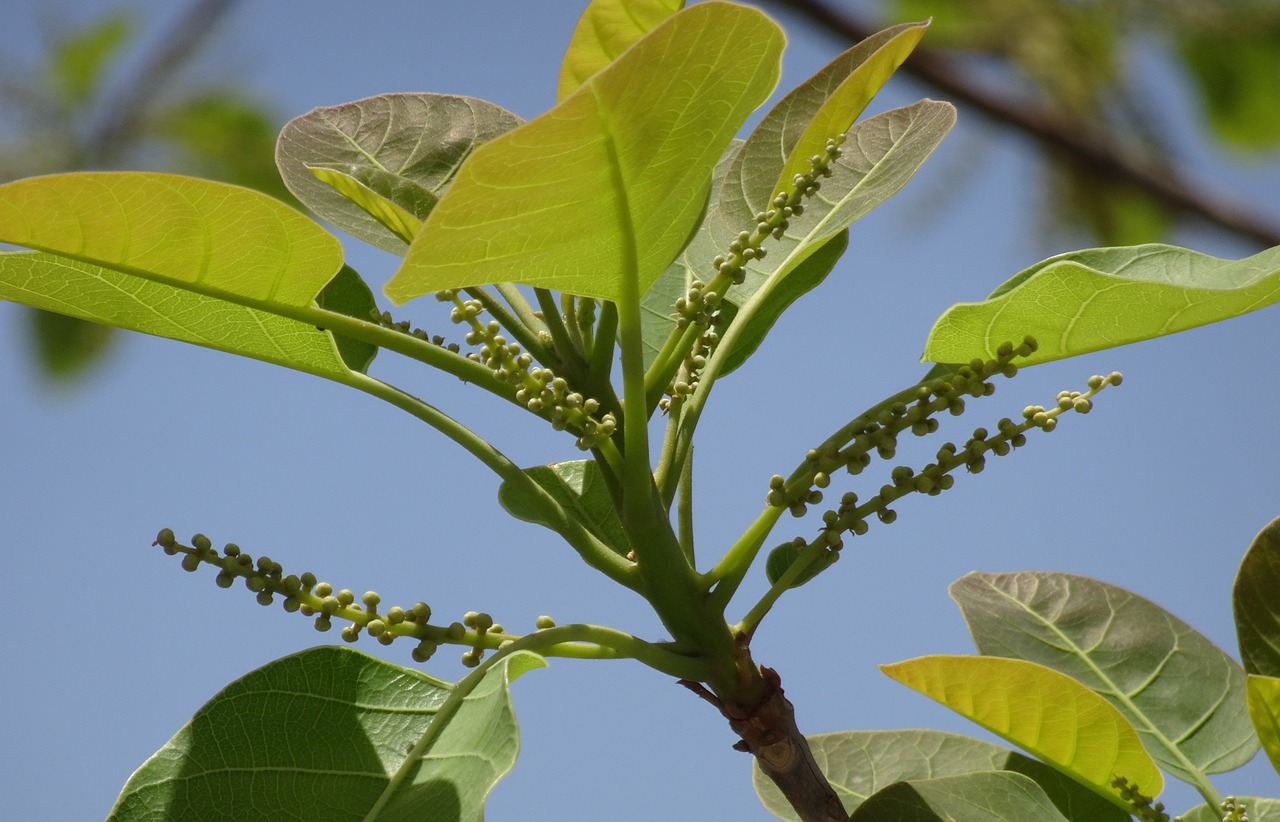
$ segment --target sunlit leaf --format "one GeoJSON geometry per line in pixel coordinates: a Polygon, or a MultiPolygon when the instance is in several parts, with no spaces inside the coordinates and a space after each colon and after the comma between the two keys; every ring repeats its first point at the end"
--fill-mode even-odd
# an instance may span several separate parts
{"type": "Polygon", "coordinates": [[[387,663],[347,648],[321,647],[277,660],[232,683],[211,699],[175,736],[131,776],[109,817],[110,822],[162,822],[175,819],[224,819],[270,822],[285,819],[364,820],[378,801],[386,801],[378,819],[482,820],[484,801],[494,784],[512,768],[518,751],[518,735],[507,684],[525,671],[545,663],[531,654],[517,654],[499,663],[470,695],[436,742],[414,766],[405,759],[431,722],[453,686],[414,670],[387,663]],[[391,778],[404,766],[412,769],[398,784],[391,778]]]}
{"type": "Polygon", "coordinates": [[[955,304],[939,318],[928,337],[923,360],[953,363],[994,357],[1000,342],[1036,336],[1040,347],[1025,363],[1040,363],[1158,337],[1245,314],[1280,301],[1280,246],[1240,260],[1224,260],[1173,246],[1154,244],[1132,247],[1084,250],[1056,256],[1028,268],[999,287],[985,302],[955,304]]]}
{"type": "MultiPolygon", "coordinates": [[[[354,175],[327,168],[309,167],[313,175],[364,211],[390,232],[407,244],[419,230],[424,219],[437,200],[431,193],[419,186],[415,192],[421,216],[402,207],[391,197],[385,196],[358,178],[359,169],[353,169],[354,175]]],[[[399,186],[401,190],[408,188],[411,184],[399,186]]],[[[391,176],[384,172],[378,172],[379,175],[391,176]]]]}
{"type": "Polygon", "coordinates": [[[461,164],[477,146],[511,130],[522,122],[517,116],[496,105],[475,98],[433,94],[385,94],[332,107],[318,108],[287,123],[279,136],[275,157],[285,183],[302,203],[341,230],[394,254],[404,254],[406,242],[361,208],[316,178],[312,169],[327,168],[347,175],[422,221],[452,180],[461,164]]]}
{"type": "MultiPolygon", "coordinates": [[[[591,460],[576,460],[528,469],[524,473],[552,497],[571,517],[586,527],[605,544],[624,556],[630,552],[631,545],[619,518],[610,492],[598,465],[591,460]]],[[[505,481],[499,487],[498,500],[507,512],[518,519],[555,528],[555,524],[545,519],[545,505],[541,498],[530,498],[523,487],[505,481]]]]}
{"type": "Polygon", "coordinates": [[[1111,704],[1070,677],[1034,663],[1017,659],[938,655],[879,666],[886,675],[935,700],[1041,759],[1122,807],[1126,805],[1110,782],[1121,775],[1148,796],[1159,795],[1164,779],[1132,726],[1111,704]]]}
{"type": "Polygon", "coordinates": [[[1239,567],[1233,587],[1233,609],[1238,642],[1245,671],[1272,677],[1280,677],[1280,519],[1276,519],[1263,528],[1252,542],[1239,567]]]}
{"type": "Polygon", "coordinates": [[[1032,780],[1022,775],[1006,771],[994,771],[901,782],[884,789],[867,800],[850,816],[850,822],[1008,822],[1067,822],[1040,787],[1032,780]]]}
{"type": "Polygon", "coordinates": [[[427,221],[385,293],[397,303],[439,290],[493,282],[519,282],[615,302],[632,293],[638,298],[683,248],[704,208],[713,166],[744,119],[771,92],[778,76],[783,37],[776,25],[753,8],[707,1],[673,15],[547,113],[475,151],[427,221]]]}
{"type": "Polygon", "coordinates": [[[591,0],[576,26],[562,63],[558,88],[557,100],[562,100],[578,88],[585,80],[610,63],[635,42],[685,5],[684,0],[591,0]]]}
{"type": "Polygon", "coordinates": [[[342,266],[342,250],[336,239],[303,214],[256,191],[200,179],[155,173],[125,172],[86,172],[27,178],[0,186],[0,241],[53,253],[258,308],[308,306],[342,266]]]}
{"type": "Polygon", "coordinates": [[[40,253],[0,253],[0,298],[102,324],[173,339],[260,360],[325,377],[343,379],[349,373],[331,335],[309,324],[63,257],[40,253]]]}
{"type": "Polygon", "coordinates": [[[950,592],[961,608],[978,650],[983,654],[1029,660],[1066,674],[1101,695],[1117,708],[1140,733],[1151,755],[1170,773],[1195,784],[1207,784],[1206,774],[1230,771],[1253,757],[1258,745],[1244,706],[1244,673],[1238,664],[1201,634],[1159,606],[1128,591],[1087,577],[1051,572],[1022,572],[1005,574],[971,573],[952,584],[950,592]]]}
{"type": "MultiPolygon", "coordinates": [[[[921,780],[996,770],[1017,772],[1034,780],[1052,801],[1061,815],[1071,822],[1129,822],[1129,815],[1072,779],[1045,764],[998,745],[957,734],[937,730],[850,731],[806,737],[817,764],[840,797],[847,812],[852,812],[872,795],[900,781],[921,780]]],[[[799,821],[799,817],[773,782],[757,766],[753,768],[753,784],[765,808],[779,818],[799,821]]],[[[1009,817],[1020,822],[1024,817],[1009,817]]]]}
{"type": "Polygon", "coordinates": [[[1280,678],[1250,674],[1247,678],[1246,694],[1249,714],[1262,746],[1275,769],[1280,773],[1280,678]]]}

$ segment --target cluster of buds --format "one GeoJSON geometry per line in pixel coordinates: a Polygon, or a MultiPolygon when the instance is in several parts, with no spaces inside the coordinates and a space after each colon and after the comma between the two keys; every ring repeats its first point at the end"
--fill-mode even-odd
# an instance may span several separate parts
{"type": "Polygon", "coordinates": [[[496,321],[483,322],[480,317],[484,310],[480,300],[462,300],[455,291],[448,290],[437,293],[437,300],[454,303],[450,316],[452,323],[470,326],[465,341],[480,350],[466,355],[491,369],[500,380],[517,388],[516,399],[529,410],[548,419],[556,430],[569,430],[577,435],[577,446],[583,450],[590,450],[615,432],[617,423],[612,411],[598,417],[599,402],[571,390],[566,380],[545,368],[535,366],[533,357],[502,335],[501,325],[496,321]]]}
{"type": "Polygon", "coordinates": [[[694,392],[710,352],[718,341],[718,336],[714,329],[708,328],[697,340],[683,362],[676,378],[672,384],[667,396],[662,397],[659,401],[659,408],[664,415],[694,392]]]}
{"type": "Polygon", "coordinates": [[[448,343],[442,335],[430,335],[420,328],[412,327],[408,320],[395,321],[390,312],[374,309],[370,311],[369,317],[372,321],[383,327],[406,334],[415,338],[446,349],[453,353],[460,353],[460,346],[456,343],[448,343]]]}
{"type": "MultiPolygon", "coordinates": [[[[311,573],[285,575],[280,564],[263,555],[255,559],[231,542],[219,552],[204,534],[193,535],[190,545],[179,544],[171,528],[160,531],[153,543],[170,555],[183,555],[182,568],[193,573],[204,563],[218,569],[216,580],[219,587],[228,588],[241,578],[246,588],[255,593],[259,604],[269,606],[280,597],[284,611],[314,618],[315,629],[324,632],[331,630],[335,618],[346,622],[340,633],[344,641],[355,642],[363,631],[385,646],[400,638],[417,641],[411,656],[418,662],[428,661],[442,643],[469,647],[462,657],[463,664],[473,667],[479,664],[485,650],[497,648],[520,637],[508,634],[487,614],[469,611],[461,621],[443,625],[431,624],[432,610],[425,602],[418,602],[408,609],[397,605],[380,612],[381,597],[371,590],[358,598],[350,589],[335,589],[330,583],[320,581],[311,573]]],[[[555,626],[550,617],[540,616],[535,624],[539,630],[555,626]]]]}
{"type": "Polygon", "coordinates": [[[1147,796],[1125,778],[1117,775],[1111,782],[1111,786],[1119,790],[1121,797],[1129,806],[1129,814],[1144,822],[1170,822],[1171,818],[1165,811],[1163,803],[1155,802],[1153,797],[1147,796]]]}

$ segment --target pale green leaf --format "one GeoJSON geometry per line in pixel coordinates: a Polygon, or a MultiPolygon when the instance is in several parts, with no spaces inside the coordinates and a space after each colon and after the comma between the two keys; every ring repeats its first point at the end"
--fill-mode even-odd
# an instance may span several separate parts
{"type": "Polygon", "coordinates": [[[425,206],[416,213],[410,211],[397,204],[395,200],[381,194],[358,178],[359,169],[352,169],[357,174],[350,174],[327,168],[309,166],[308,170],[319,180],[359,207],[407,245],[421,227],[423,220],[436,200],[430,192],[420,188],[416,191],[417,202],[425,206]]]}
{"type": "Polygon", "coordinates": [[[952,363],[991,358],[1003,341],[1019,341],[1029,334],[1037,339],[1040,348],[1022,364],[1036,364],[1162,336],[1249,313],[1280,300],[1280,246],[1240,260],[1223,260],[1182,248],[1158,244],[1129,247],[1085,250],[1056,256],[1030,267],[1003,284],[985,302],[955,304],[937,320],[929,336],[922,359],[933,362],[952,363]]]}
{"type": "Polygon", "coordinates": [[[213,181],[156,173],[126,172],[85,172],[30,178],[0,185],[0,241],[49,252],[257,308],[307,307],[342,266],[342,250],[337,240],[305,215],[259,192],[213,181]]]}
{"type": "Polygon", "coordinates": [[[1251,674],[1247,676],[1246,695],[1249,714],[1262,746],[1276,771],[1280,774],[1280,678],[1251,674]]]}
{"type": "Polygon", "coordinates": [[[859,807],[850,818],[850,822],[1067,822],[1039,786],[1023,775],[1005,771],[994,771],[901,782],[882,790],[859,807]]]}
{"type": "Polygon", "coordinates": [[[435,291],[494,282],[517,282],[614,301],[644,292],[685,245],[704,208],[713,166],[745,118],[771,91],[778,76],[783,37],[776,25],[754,8],[707,1],[673,15],[543,116],[477,149],[459,171],[458,178],[433,211],[385,293],[398,303],[435,291]]]}
{"type": "Polygon", "coordinates": [[[1248,672],[1273,677],[1280,677],[1280,519],[1276,519],[1263,528],[1252,542],[1239,567],[1233,587],[1233,609],[1238,642],[1244,669],[1248,672]]]}
{"type": "Polygon", "coordinates": [[[578,88],[585,80],[610,63],[635,42],[685,5],[684,0],[591,0],[575,28],[561,66],[557,99],[562,100],[578,88]]]}
{"type": "MultiPolygon", "coordinates": [[[[580,523],[604,543],[624,557],[631,551],[631,545],[620,520],[608,487],[597,463],[590,460],[577,460],[526,469],[524,473],[555,500],[568,515],[580,523]]],[[[499,486],[498,499],[505,510],[518,519],[554,528],[556,524],[545,517],[546,506],[542,497],[529,496],[524,486],[505,481],[499,486]]]]}
{"type": "Polygon", "coordinates": [[[124,45],[131,39],[135,26],[132,16],[119,12],[115,12],[62,38],[51,47],[46,63],[46,68],[51,86],[64,103],[73,107],[85,105],[98,92],[107,76],[109,66],[119,55],[124,45]]]}
{"type": "Polygon", "coordinates": [[[210,700],[175,736],[131,776],[111,813],[110,822],[165,822],[176,819],[234,819],[238,822],[297,820],[362,821],[386,791],[395,791],[377,818],[481,821],[485,798],[498,780],[512,768],[518,751],[518,733],[508,693],[508,682],[541,660],[528,654],[515,655],[496,666],[476,688],[409,777],[393,787],[391,781],[453,687],[414,670],[387,663],[347,648],[321,647],[276,660],[229,685],[210,700]]]}
{"type": "Polygon", "coordinates": [[[326,168],[345,174],[421,220],[425,218],[469,154],[479,145],[511,130],[522,122],[517,116],[496,105],[474,98],[434,94],[385,94],[332,107],[318,108],[285,124],[276,146],[276,161],[286,185],[302,203],[341,230],[392,253],[402,255],[409,244],[355,204],[315,178],[311,169],[326,168]]]}
{"type": "Polygon", "coordinates": [[[1121,807],[1128,807],[1110,782],[1121,775],[1148,796],[1159,795],[1164,780],[1133,727],[1110,703],[1068,676],[1031,662],[1006,658],[938,655],[879,666],[886,675],[937,701],[1062,771],[1121,807]]]}
{"type": "Polygon", "coordinates": [[[1169,773],[1195,784],[1207,785],[1206,774],[1229,771],[1252,759],[1258,745],[1244,706],[1244,670],[1200,633],[1161,607],[1124,589],[1085,577],[1051,572],[1023,572],[1004,574],[971,573],[952,584],[950,594],[960,606],[979,653],[1032,661],[1066,674],[1111,702],[1140,733],[1150,753],[1169,773]]]}
{"type": "MultiPolygon", "coordinates": [[[[1242,806],[1248,811],[1248,822],[1280,822],[1280,799],[1239,796],[1234,798],[1238,807],[1242,806]]],[[[1191,809],[1179,818],[1184,822],[1223,822],[1223,811],[1204,804],[1191,809]]]]}
{"type": "MultiPolygon", "coordinates": [[[[840,797],[846,811],[851,813],[872,795],[900,781],[931,779],[994,770],[1015,771],[1035,781],[1069,822],[1129,822],[1129,815],[1082,785],[1041,762],[989,742],[942,731],[913,729],[909,730],[852,731],[806,737],[817,764],[840,797]]],[[[753,768],[753,784],[765,808],[781,819],[800,820],[775,783],[771,782],[757,766],[753,768]]]]}
{"type": "Polygon", "coordinates": [[[40,253],[0,253],[0,298],[86,320],[186,342],[260,360],[341,381],[350,374],[330,334],[310,324],[60,256],[40,253]]]}

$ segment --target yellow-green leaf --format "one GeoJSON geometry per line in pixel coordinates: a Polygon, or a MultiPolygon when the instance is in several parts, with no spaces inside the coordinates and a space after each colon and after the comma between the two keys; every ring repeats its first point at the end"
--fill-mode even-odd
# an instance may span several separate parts
{"type": "Polygon", "coordinates": [[[672,16],[549,112],[477,149],[462,166],[455,181],[431,213],[385,293],[397,303],[440,290],[494,282],[518,282],[608,300],[643,293],[685,245],[704,208],[715,162],[749,113],[765,99],[777,81],[784,38],[778,26],[753,8],[707,1],[672,16]]]}
{"type": "Polygon", "coordinates": [[[1249,714],[1260,741],[1274,768],[1280,773],[1280,678],[1250,674],[1246,681],[1246,698],[1249,714]]]}
{"type": "Polygon", "coordinates": [[[937,701],[1046,762],[1123,807],[1127,807],[1110,781],[1121,775],[1146,795],[1159,795],[1164,780],[1154,761],[1146,752],[1136,731],[1113,706],[1072,678],[1034,663],[996,657],[953,656],[937,655],[879,666],[886,675],[937,701]]]}
{"type": "Polygon", "coordinates": [[[381,195],[356,177],[328,168],[313,166],[308,168],[312,175],[332,188],[357,206],[406,243],[412,242],[414,236],[422,225],[422,221],[407,210],[381,195]]]}
{"type": "Polygon", "coordinates": [[[236,186],[194,178],[155,173],[125,172],[84,172],[28,178],[0,186],[0,241],[52,253],[258,308],[308,306],[343,264],[339,242],[307,216],[261,193],[236,186]]]}
{"type": "Polygon", "coordinates": [[[585,80],[610,63],[635,42],[685,5],[684,0],[592,0],[579,20],[563,59],[559,81],[557,99],[562,100],[578,88],[585,80]]]}

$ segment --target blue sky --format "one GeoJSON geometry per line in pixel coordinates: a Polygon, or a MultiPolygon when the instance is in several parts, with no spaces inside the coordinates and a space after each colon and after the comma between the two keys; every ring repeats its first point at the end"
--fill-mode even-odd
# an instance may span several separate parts
{"type": "MultiPolygon", "coordinates": [[[[0,642],[8,676],[0,690],[0,819],[101,819],[127,776],[225,683],[273,659],[323,641],[306,619],[258,607],[243,589],[219,590],[209,574],[187,575],[148,543],[163,525],[186,537],[197,531],[358,591],[375,588],[387,603],[427,600],[440,615],[483,609],[514,630],[529,630],[536,615],[607,624],[650,638],[660,631],[642,602],[596,576],[546,530],[507,520],[496,503],[496,480],[453,445],[400,412],[311,377],[163,340],[132,336],[87,383],[68,393],[45,385],[29,363],[17,308],[0,304],[0,416],[10,433],[0,447],[0,530],[8,617],[0,642]]],[[[929,653],[966,653],[972,648],[946,585],[968,571],[1058,570],[1097,576],[1156,600],[1235,654],[1228,595],[1236,567],[1252,536],[1280,511],[1273,409],[1280,406],[1274,307],[1226,324],[1026,371],[944,431],[951,440],[1114,369],[1127,375],[1123,387],[1103,393],[1089,417],[1077,416],[939,498],[905,501],[898,522],[849,543],[839,566],[782,602],[756,637],[755,659],[778,670],[805,732],[909,726],[975,732],[966,722],[881,675],[874,666],[929,653]]],[[[798,302],[752,362],[719,385],[704,417],[696,467],[702,555],[716,555],[759,511],[770,474],[787,472],[811,446],[867,406],[919,378],[919,352],[934,318],[953,302],[979,299],[1013,273],[1070,245],[1043,230],[1035,149],[962,109],[956,130],[904,192],[854,227],[849,252],[820,291],[798,302]]],[[[552,104],[560,55],[582,5],[574,0],[434,4],[384,0],[368,11],[340,1],[245,3],[202,68],[208,76],[246,77],[283,118],[385,91],[432,91],[480,96],[530,118],[552,104]]],[[[721,717],[670,681],[636,664],[560,661],[515,683],[523,757],[489,802],[489,819],[768,819],[749,786],[749,758],[729,749],[734,738],[721,717]]],[[[573,445],[505,405],[382,355],[377,372],[462,419],[524,465],[573,458],[573,445]]],[[[1195,128],[1193,111],[1152,52],[1135,67],[1196,176],[1274,213],[1278,157],[1220,157],[1195,128]]],[[[0,54],[30,57],[42,21],[81,21],[112,5],[104,0],[19,1],[6,12],[0,54]]],[[[791,36],[781,89],[792,87],[838,53],[841,45],[772,10],[791,36]]],[[[1280,796],[1280,780],[1260,760],[1219,782],[1222,791],[1280,796]]],[[[395,260],[352,240],[348,260],[376,285],[390,276],[395,260]]],[[[1251,248],[1194,227],[1172,241],[1235,258],[1251,248]]],[[[874,103],[875,111],[912,102],[930,92],[901,77],[874,103]]],[[[448,325],[437,303],[425,299],[401,314],[434,334],[448,325]]],[[[160,31],[176,4],[147,0],[147,31],[160,31]]],[[[425,670],[451,680],[464,671],[447,648],[425,670]]],[[[410,665],[407,650],[361,642],[362,649],[410,665]]],[[[743,609],[765,588],[761,570],[739,594],[743,609]]],[[[812,530],[809,521],[779,526],[779,540],[812,530]]],[[[1193,800],[1186,790],[1169,793],[1178,809],[1193,800]]]]}

